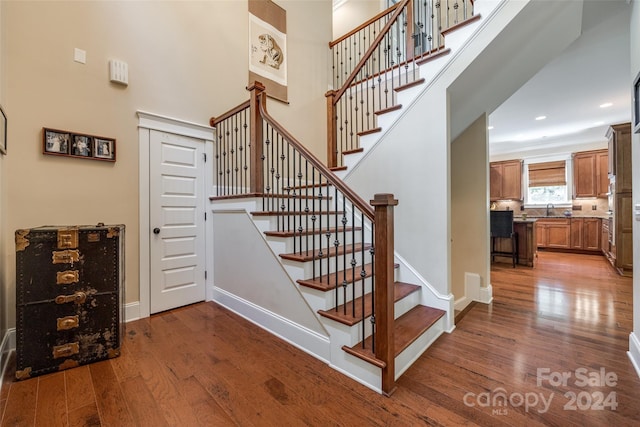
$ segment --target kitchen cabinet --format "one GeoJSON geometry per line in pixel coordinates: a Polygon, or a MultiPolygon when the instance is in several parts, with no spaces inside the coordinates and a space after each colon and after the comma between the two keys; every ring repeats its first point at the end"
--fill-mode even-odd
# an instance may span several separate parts
{"type": "Polygon", "coordinates": [[[542,248],[571,249],[571,228],[570,219],[562,218],[545,218],[543,219],[538,219],[536,226],[536,235],[537,247],[542,248]]]}
{"type": "Polygon", "coordinates": [[[608,170],[609,176],[615,176],[616,190],[617,193],[632,192],[632,174],[631,170],[632,166],[631,147],[631,123],[623,123],[625,124],[614,125],[609,128],[606,134],[608,141],[608,151],[609,165],[608,170]]]}
{"type": "Polygon", "coordinates": [[[611,126],[606,133],[608,139],[609,155],[609,172],[611,179],[615,184],[611,202],[613,203],[612,209],[614,213],[610,231],[611,236],[610,250],[608,258],[614,267],[623,275],[631,276],[633,269],[633,243],[632,220],[633,216],[632,205],[632,167],[631,144],[631,123],[625,123],[611,126]]]}
{"type": "Polygon", "coordinates": [[[607,197],[609,184],[608,167],[608,150],[597,150],[593,151],[578,152],[573,154],[573,194],[574,198],[587,197],[607,197]]]}
{"type": "Polygon", "coordinates": [[[614,228],[615,258],[615,266],[622,275],[632,276],[633,267],[633,235],[632,206],[632,197],[631,193],[616,193],[615,200],[615,212],[614,217],[615,224],[614,228]]]}
{"type": "Polygon", "coordinates": [[[571,245],[571,249],[590,251],[600,251],[601,247],[600,243],[601,239],[601,220],[598,218],[571,218],[570,221],[571,245]]]}
{"type": "Polygon", "coordinates": [[[510,160],[508,161],[494,162],[490,163],[490,201],[503,200],[523,200],[522,185],[522,160],[510,160]]]}

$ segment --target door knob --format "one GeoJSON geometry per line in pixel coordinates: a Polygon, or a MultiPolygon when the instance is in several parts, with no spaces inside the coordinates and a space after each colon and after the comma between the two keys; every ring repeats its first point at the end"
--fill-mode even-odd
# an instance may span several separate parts
{"type": "Polygon", "coordinates": [[[157,228],[157,227],[153,229],[153,233],[155,234],[159,234],[160,232],[160,228],[157,228]]]}

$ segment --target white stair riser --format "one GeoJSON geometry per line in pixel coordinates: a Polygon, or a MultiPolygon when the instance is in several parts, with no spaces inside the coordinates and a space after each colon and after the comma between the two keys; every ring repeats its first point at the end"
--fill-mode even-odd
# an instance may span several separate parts
{"type": "Polygon", "coordinates": [[[445,325],[444,316],[435,323],[416,340],[398,355],[395,360],[395,379],[399,378],[422,354],[444,331],[445,325]]]}
{"type": "MultiPolygon", "coordinates": [[[[299,289],[314,311],[323,310],[330,310],[336,308],[336,294],[335,289],[326,292],[300,285],[299,284],[299,289]]],[[[362,281],[355,282],[355,290],[354,288],[354,284],[348,284],[346,288],[346,294],[347,302],[351,302],[355,291],[355,298],[359,298],[362,294],[362,281]]],[[[364,281],[365,294],[371,292],[371,278],[366,278],[364,281]]],[[[340,286],[338,297],[338,305],[344,304],[344,290],[340,286]]]]}
{"type": "Polygon", "coordinates": [[[360,242],[361,235],[360,231],[355,230],[355,235],[351,231],[335,233],[331,233],[329,237],[329,244],[327,240],[326,234],[307,235],[292,237],[266,236],[266,240],[270,243],[278,244],[278,247],[286,248],[276,253],[297,253],[310,251],[322,249],[325,250],[328,244],[333,247],[337,239],[340,246],[347,245],[360,242]]]}
{"type": "MultiPolygon", "coordinates": [[[[336,259],[336,257],[326,258],[319,260],[303,262],[299,262],[290,260],[282,259],[282,263],[285,267],[286,270],[294,280],[313,278],[314,276],[314,271],[313,267],[315,263],[315,273],[316,277],[329,273],[333,273],[337,270],[340,271],[351,267],[350,260],[351,262],[350,254],[347,254],[346,268],[342,255],[336,259]],[[336,262],[338,263],[336,269],[336,262]]],[[[361,257],[361,253],[359,250],[356,255],[356,267],[366,264],[371,262],[371,255],[368,249],[366,250],[364,256],[364,261],[361,257]]]]}

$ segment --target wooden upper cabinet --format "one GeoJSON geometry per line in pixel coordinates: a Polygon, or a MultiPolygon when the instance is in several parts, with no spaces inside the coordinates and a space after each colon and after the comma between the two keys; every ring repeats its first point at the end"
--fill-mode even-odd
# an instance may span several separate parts
{"type": "Polygon", "coordinates": [[[573,170],[574,198],[583,197],[606,197],[608,190],[608,150],[597,150],[595,151],[578,152],[573,154],[573,170]]]}
{"type": "Polygon", "coordinates": [[[511,161],[492,162],[490,165],[490,201],[501,200],[523,200],[522,185],[522,160],[509,160],[511,161]]]}
{"type": "Polygon", "coordinates": [[[631,152],[631,122],[618,125],[614,125],[609,128],[606,135],[608,139],[609,153],[609,174],[614,175],[616,180],[616,193],[624,193],[632,191],[631,152]]]}
{"type": "Polygon", "coordinates": [[[609,188],[608,163],[608,150],[601,150],[596,153],[596,187],[597,197],[605,198],[608,196],[609,188]]]}

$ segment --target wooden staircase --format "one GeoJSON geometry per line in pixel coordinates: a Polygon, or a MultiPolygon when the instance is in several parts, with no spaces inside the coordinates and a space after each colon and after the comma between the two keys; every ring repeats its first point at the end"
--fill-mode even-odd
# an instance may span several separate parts
{"type": "MultiPolygon", "coordinates": [[[[220,151],[216,155],[218,195],[211,198],[213,204],[224,199],[252,199],[251,210],[240,201],[237,206],[249,212],[256,227],[291,280],[327,333],[329,344],[329,356],[321,357],[338,370],[387,396],[395,390],[395,381],[436,338],[450,327],[452,313],[429,305],[428,301],[434,301],[434,289],[427,289],[415,272],[401,274],[407,263],[395,257],[393,239],[393,207],[398,203],[391,194],[376,195],[370,206],[365,202],[340,179],[357,160],[362,158],[380,136],[415,98],[442,65],[438,65],[421,75],[421,68],[439,62],[444,63],[451,50],[443,46],[392,66],[390,71],[379,69],[372,74],[360,74],[389,30],[401,22],[412,0],[403,0],[386,12],[386,23],[340,89],[327,93],[329,131],[328,166],[319,161],[267,114],[264,87],[257,82],[249,88],[251,99],[219,117],[211,119],[211,125],[218,129],[220,151]],[[373,119],[348,131],[350,143],[337,148],[337,136],[348,122],[340,123],[338,111],[350,111],[364,116],[364,93],[377,85],[380,91],[391,92],[390,98],[375,100],[367,108],[373,119]],[[355,99],[357,103],[338,107],[343,99],[355,99]],[[245,139],[237,129],[249,129],[249,139],[245,139]],[[417,278],[416,283],[408,283],[407,276],[417,278]]],[[[450,307],[440,300],[440,308],[450,307]]],[[[479,19],[476,15],[468,23],[479,19]]]]}
{"type": "MultiPolygon", "coordinates": [[[[312,308],[318,315],[324,324],[333,324],[333,330],[340,324],[349,339],[348,343],[339,346],[345,353],[381,369],[387,364],[375,356],[372,343],[371,324],[374,303],[370,282],[374,266],[371,262],[360,265],[347,265],[346,269],[339,266],[346,264],[340,259],[353,248],[357,251],[371,251],[372,245],[367,242],[363,243],[359,240],[348,245],[296,252],[278,253],[279,259],[302,272],[291,276],[303,275],[295,281],[312,308]],[[313,263],[327,264],[331,270],[313,279],[310,273],[313,263]],[[345,302],[337,305],[338,298],[345,302]],[[341,293],[340,298],[336,297],[336,293],[341,293]]],[[[393,288],[393,301],[395,307],[393,356],[397,357],[421,337],[445,315],[445,311],[420,304],[421,286],[404,282],[394,281],[393,288]]],[[[333,242],[344,232],[362,231],[362,227],[333,226],[329,228],[314,230],[305,229],[265,230],[263,234],[268,242],[274,242],[274,248],[290,248],[294,246],[293,240],[302,236],[325,240],[330,233],[329,241],[333,242]]],[[[284,217],[281,211],[254,211],[250,213],[255,219],[267,220],[270,224],[281,223],[303,223],[306,216],[313,215],[313,212],[292,212],[296,219],[284,217]]],[[[437,325],[433,335],[439,335],[444,329],[443,325],[437,325]]],[[[353,233],[357,237],[361,233],[353,233]]],[[[399,264],[394,264],[396,270],[399,264]]]]}

